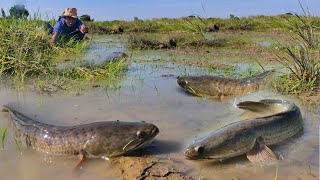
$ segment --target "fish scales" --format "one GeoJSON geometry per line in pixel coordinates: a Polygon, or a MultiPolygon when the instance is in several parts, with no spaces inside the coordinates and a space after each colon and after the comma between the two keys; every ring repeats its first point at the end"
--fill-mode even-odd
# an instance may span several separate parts
{"type": "MultiPolygon", "coordinates": [[[[186,157],[194,159],[214,159],[221,160],[247,153],[254,148],[257,143],[262,144],[267,146],[280,143],[300,133],[303,129],[303,121],[300,110],[295,104],[289,101],[279,100],[263,100],[259,102],[268,106],[273,106],[277,107],[282,106],[286,107],[284,111],[271,115],[258,118],[244,120],[232,123],[217,130],[205,137],[195,142],[188,146],[185,152],[186,157]],[[201,152],[198,150],[201,146],[201,152]]],[[[258,105],[255,102],[254,106],[258,105]]],[[[263,106],[259,107],[263,109],[263,106]]]]}
{"type": "Polygon", "coordinates": [[[217,97],[234,95],[238,95],[250,93],[261,89],[264,87],[266,79],[273,74],[273,70],[267,71],[258,75],[246,78],[242,78],[238,79],[222,77],[218,76],[186,76],[178,77],[177,83],[186,91],[192,94],[197,96],[210,97],[217,97]]]}
{"type": "Polygon", "coordinates": [[[85,155],[89,157],[115,156],[120,155],[144,146],[151,142],[154,137],[158,134],[159,130],[155,125],[149,123],[141,122],[104,121],[72,126],[55,126],[39,122],[27,117],[9,106],[4,106],[10,113],[16,137],[22,144],[31,148],[48,154],[63,155],[85,155]]]}

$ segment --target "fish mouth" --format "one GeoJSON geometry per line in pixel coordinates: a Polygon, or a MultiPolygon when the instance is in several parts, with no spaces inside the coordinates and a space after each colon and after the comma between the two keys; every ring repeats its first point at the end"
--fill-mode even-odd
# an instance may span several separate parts
{"type": "Polygon", "coordinates": [[[187,152],[185,152],[184,155],[186,159],[192,160],[196,160],[197,158],[196,157],[192,155],[187,152]]]}
{"type": "Polygon", "coordinates": [[[188,81],[184,79],[180,78],[178,78],[177,83],[187,92],[191,94],[197,95],[197,93],[195,89],[191,87],[188,81]]]}
{"type": "Polygon", "coordinates": [[[217,158],[206,157],[204,156],[196,156],[191,154],[187,151],[183,153],[185,154],[184,155],[186,159],[191,160],[199,160],[197,161],[202,160],[213,160],[217,158]]]}
{"type": "Polygon", "coordinates": [[[142,148],[145,147],[152,142],[155,136],[159,133],[159,129],[156,127],[154,127],[149,135],[149,137],[145,139],[143,140],[145,141],[140,141],[142,142],[138,144],[134,149],[142,148]]]}

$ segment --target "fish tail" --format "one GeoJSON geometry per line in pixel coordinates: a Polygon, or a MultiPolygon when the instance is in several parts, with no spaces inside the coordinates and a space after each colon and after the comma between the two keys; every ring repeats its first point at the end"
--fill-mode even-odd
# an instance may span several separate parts
{"type": "Polygon", "coordinates": [[[266,71],[260,74],[247,78],[248,79],[258,81],[262,81],[270,76],[274,74],[275,70],[273,68],[272,70],[266,71]]]}
{"type": "Polygon", "coordinates": [[[273,69],[271,70],[269,70],[255,76],[253,77],[259,77],[264,78],[269,76],[273,74],[274,72],[275,74],[275,70],[273,69]]]}
{"type": "Polygon", "coordinates": [[[9,105],[3,105],[4,109],[2,110],[8,112],[11,114],[12,120],[13,118],[15,122],[16,121],[20,124],[32,124],[37,123],[37,122],[22,114],[9,105]]]}

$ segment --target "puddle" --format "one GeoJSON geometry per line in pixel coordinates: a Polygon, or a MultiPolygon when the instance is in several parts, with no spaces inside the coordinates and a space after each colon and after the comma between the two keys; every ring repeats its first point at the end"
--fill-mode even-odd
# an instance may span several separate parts
{"type": "MultiPolygon", "coordinates": [[[[150,158],[156,161],[168,162],[174,169],[166,172],[179,172],[183,175],[197,179],[203,178],[208,179],[250,179],[254,176],[264,179],[274,179],[276,171],[276,166],[261,167],[252,165],[245,157],[241,157],[222,162],[215,163],[208,161],[194,161],[186,160],[183,155],[184,148],[194,140],[208,134],[218,128],[243,118],[249,118],[256,115],[244,114],[244,110],[236,109],[235,103],[246,100],[260,100],[266,98],[291,99],[268,90],[261,91],[244,96],[232,98],[221,102],[211,99],[205,99],[188,95],[178,87],[175,76],[186,74],[199,75],[203,73],[207,73],[206,69],[194,68],[187,66],[177,65],[171,62],[159,62],[157,63],[132,63],[118,90],[106,93],[103,88],[98,88],[93,92],[87,92],[80,95],[60,94],[53,94],[49,96],[37,94],[27,91],[20,91],[3,87],[0,91],[0,98],[1,104],[13,104],[24,114],[42,122],[57,125],[73,125],[105,120],[110,121],[118,120],[123,121],[144,121],[158,125],[160,132],[154,142],[146,150],[147,154],[144,158],[150,158]],[[161,76],[164,74],[171,74],[174,76],[161,76]]],[[[72,170],[78,162],[78,158],[68,158],[43,154],[22,148],[22,155],[19,151],[13,139],[10,119],[8,113],[0,112],[0,128],[8,128],[8,133],[5,142],[5,149],[0,151],[0,175],[9,179],[107,179],[120,179],[125,176],[133,180],[137,177],[123,175],[126,171],[125,167],[108,161],[97,159],[89,161],[77,175],[72,174],[72,170]]],[[[304,134],[278,146],[272,147],[272,149],[284,156],[284,160],[279,163],[278,174],[278,179],[315,179],[319,177],[319,117],[311,115],[311,110],[301,106],[305,120],[304,129],[304,134]]],[[[135,157],[125,157],[127,165],[141,162],[135,157]]],[[[100,39],[99,45],[106,47],[110,40],[106,39],[100,39]]],[[[135,60],[146,58],[135,54],[131,57],[135,60]]],[[[118,51],[127,51],[122,46],[118,51]]],[[[134,167],[129,170],[134,171],[134,167]]]]}
{"type": "Polygon", "coordinates": [[[124,51],[124,46],[123,42],[119,39],[113,38],[103,38],[101,39],[97,37],[92,37],[94,38],[90,40],[90,44],[86,53],[80,57],[76,57],[76,59],[71,59],[67,62],[61,63],[57,65],[57,69],[59,70],[63,70],[68,69],[82,65],[86,65],[91,66],[96,65],[100,65],[107,62],[120,59],[123,55],[124,51]]]}

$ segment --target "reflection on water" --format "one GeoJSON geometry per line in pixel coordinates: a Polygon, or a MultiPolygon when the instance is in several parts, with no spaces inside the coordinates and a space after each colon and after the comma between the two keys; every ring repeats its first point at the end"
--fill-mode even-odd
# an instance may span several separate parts
{"type": "MultiPolygon", "coordinates": [[[[93,93],[87,92],[82,95],[54,94],[50,96],[36,94],[28,91],[20,91],[2,87],[0,94],[1,104],[11,103],[26,115],[42,122],[58,125],[73,125],[104,120],[137,121],[145,121],[159,126],[160,132],[150,150],[151,157],[179,162],[180,169],[187,169],[186,174],[196,178],[221,179],[229,179],[233,177],[241,179],[251,179],[254,175],[262,179],[275,179],[276,166],[263,167],[253,166],[244,156],[222,162],[198,161],[185,160],[182,152],[187,145],[194,140],[208,134],[218,128],[238,120],[254,117],[258,115],[248,113],[235,107],[236,102],[248,100],[260,100],[266,98],[274,98],[289,99],[267,90],[244,96],[232,98],[222,102],[211,99],[205,99],[188,95],[178,87],[175,77],[161,77],[162,74],[173,74],[177,76],[183,73],[184,69],[169,63],[154,65],[133,63],[120,89],[106,94],[104,90],[97,90],[93,93]]],[[[10,119],[8,113],[0,112],[0,127],[9,128],[5,144],[5,150],[0,151],[0,175],[9,179],[42,179],[46,178],[53,179],[106,179],[116,179],[121,177],[121,172],[108,161],[96,159],[88,162],[76,177],[71,172],[79,160],[75,157],[69,158],[47,155],[23,148],[22,155],[16,147],[12,134],[10,119]]],[[[304,134],[280,145],[271,148],[280,154],[284,156],[284,160],[279,163],[278,179],[315,179],[310,173],[318,177],[319,160],[319,119],[314,120],[315,117],[310,115],[311,111],[301,106],[304,113],[305,121],[304,134]]],[[[201,72],[201,70],[187,69],[185,71],[201,72]]]]}

